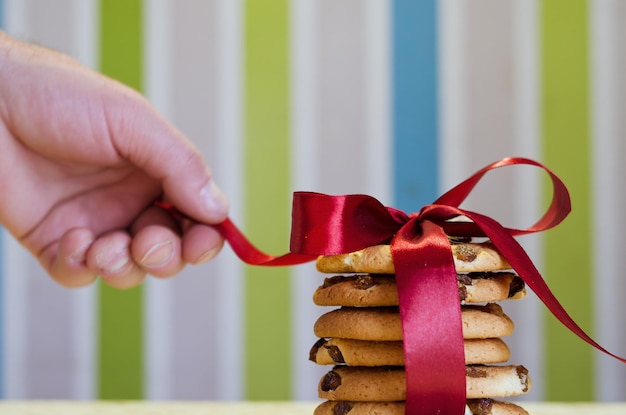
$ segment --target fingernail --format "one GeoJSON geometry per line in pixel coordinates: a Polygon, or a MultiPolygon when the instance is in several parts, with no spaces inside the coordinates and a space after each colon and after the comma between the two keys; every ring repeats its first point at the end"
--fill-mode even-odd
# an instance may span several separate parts
{"type": "Polygon", "coordinates": [[[210,216],[222,219],[226,217],[228,213],[229,205],[228,199],[219,187],[212,180],[200,191],[200,196],[210,216]]]}
{"type": "Polygon", "coordinates": [[[92,242],[93,241],[89,241],[81,246],[73,252],[67,256],[73,262],[77,264],[84,264],[86,260],[86,254],[87,250],[91,244],[92,242]]]}
{"type": "Polygon", "coordinates": [[[195,264],[201,264],[207,262],[217,256],[221,248],[220,246],[219,248],[215,248],[207,251],[198,258],[194,263],[195,264]]]}
{"type": "Polygon", "coordinates": [[[140,260],[140,264],[144,266],[153,267],[158,267],[163,265],[169,261],[172,257],[174,253],[173,242],[172,240],[167,240],[156,244],[151,247],[140,260]]]}
{"type": "Polygon", "coordinates": [[[119,252],[118,254],[111,258],[105,258],[103,254],[97,254],[95,260],[96,260],[96,264],[104,273],[111,274],[119,273],[130,263],[130,259],[126,253],[119,252]]]}

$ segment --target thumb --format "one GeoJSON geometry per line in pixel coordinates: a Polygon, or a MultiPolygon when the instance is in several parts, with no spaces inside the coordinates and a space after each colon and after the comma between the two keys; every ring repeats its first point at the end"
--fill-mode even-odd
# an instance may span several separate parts
{"type": "Polygon", "coordinates": [[[228,199],[214,181],[209,167],[196,147],[162,116],[139,94],[134,91],[128,91],[128,101],[121,105],[115,105],[106,109],[111,139],[118,152],[126,159],[143,170],[149,175],[161,181],[164,198],[175,205],[178,209],[196,220],[210,224],[221,223],[228,216],[229,204],[228,199]]]}

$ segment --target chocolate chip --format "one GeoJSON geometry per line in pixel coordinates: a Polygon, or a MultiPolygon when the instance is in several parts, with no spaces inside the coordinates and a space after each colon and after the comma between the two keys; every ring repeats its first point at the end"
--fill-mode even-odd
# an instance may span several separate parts
{"type": "Polygon", "coordinates": [[[341,401],[335,404],[333,408],[333,415],[345,415],[349,413],[353,407],[353,404],[349,402],[341,401]]]}
{"type": "Polygon", "coordinates": [[[354,286],[358,289],[363,290],[365,290],[372,287],[377,284],[376,283],[374,279],[371,275],[359,275],[355,278],[354,282],[354,286]]]}
{"type": "Polygon", "coordinates": [[[340,282],[343,281],[344,278],[340,276],[335,276],[331,277],[325,278],[324,282],[322,286],[323,288],[327,288],[340,282]]]}
{"type": "Polygon", "coordinates": [[[333,362],[338,363],[345,363],[344,357],[343,356],[340,350],[337,346],[333,345],[328,346],[327,344],[326,346],[324,346],[327,350],[329,355],[333,361],[333,362]]]}
{"type": "Polygon", "coordinates": [[[460,301],[465,301],[467,298],[467,287],[464,285],[459,285],[458,290],[460,301]]]}
{"type": "Polygon", "coordinates": [[[326,339],[322,338],[321,338],[313,345],[309,353],[309,360],[313,362],[317,361],[316,355],[317,357],[318,350],[326,343],[326,339]]]}
{"type": "Polygon", "coordinates": [[[516,371],[517,371],[517,375],[519,378],[523,387],[523,392],[527,392],[528,390],[528,370],[523,366],[517,366],[516,371]]]}
{"type": "Polygon", "coordinates": [[[466,366],[466,374],[468,377],[475,378],[483,378],[487,377],[487,371],[483,369],[482,368],[481,366],[473,365],[470,365],[466,366]]]}
{"type": "Polygon", "coordinates": [[[455,255],[458,260],[465,262],[472,262],[477,258],[477,254],[476,250],[473,246],[467,245],[458,245],[455,251],[455,255]]]}
{"type": "Polygon", "coordinates": [[[514,296],[525,288],[525,284],[522,278],[518,276],[515,276],[512,280],[510,284],[508,296],[510,298],[514,296]]]}
{"type": "Polygon", "coordinates": [[[465,301],[467,298],[467,287],[468,285],[472,286],[472,279],[469,275],[465,274],[457,274],[456,279],[457,277],[458,289],[459,297],[461,302],[465,301]]]}
{"type": "Polygon", "coordinates": [[[472,285],[473,283],[472,278],[470,274],[457,274],[457,282],[458,282],[464,285],[472,285]]]}
{"type": "Polygon", "coordinates": [[[486,415],[490,414],[492,410],[493,400],[488,398],[483,398],[481,399],[467,399],[467,403],[473,415],[486,415]]]}
{"type": "Polygon", "coordinates": [[[459,236],[448,236],[448,238],[451,244],[456,243],[465,243],[470,242],[472,238],[471,237],[459,236]]]}
{"type": "Polygon", "coordinates": [[[463,305],[462,309],[469,310],[474,310],[480,312],[487,313],[498,316],[503,316],[504,314],[503,310],[502,310],[501,306],[495,303],[489,303],[482,305],[463,305]]]}
{"type": "Polygon", "coordinates": [[[492,278],[493,274],[492,273],[482,272],[471,272],[466,275],[472,279],[487,279],[492,278]]]}
{"type": "Polygon", "coordinates": [[[337,389],[341,384],[341,376],[336,372],[332,370],[326,374],[322,380],[321,384],[321,388],[323,392],[333,391],[337,389]]]}
{"type": "Polygon", "coordinates": [[[488,303],[484,306],[483,306],[481,311],[489,313],[498,316],[504,316],[504,313],[502,309],[498,304],[494,303],[488,303]]]}

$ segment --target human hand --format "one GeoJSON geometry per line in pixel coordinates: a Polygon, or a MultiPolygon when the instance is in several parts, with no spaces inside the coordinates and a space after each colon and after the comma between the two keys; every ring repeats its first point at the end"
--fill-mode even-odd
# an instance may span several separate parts
{"type": "Polygon", "coordinates": [[[217,224],[228,216],[228,201],[212,180],[211,172],[196,149],[185,137],[156,112],[141,95],[117,82],[88,69],[63,54],[20,42],[0,32],[0,190],[3,199],[0,203],[0,223],[36,257],[52,277],[62,285],[74,287],[90,284],[99,276],[109,285],[119,288],[129,288],[140,284],[147,273],[160,277],[172,276],[181,271],[185,264],[205,262],[214,257],[222,247],[224,241],[214,228],[186,219],[177,218],[152,203],[159,198],[173,204],[188,216],[208,224],[217,224]]]}

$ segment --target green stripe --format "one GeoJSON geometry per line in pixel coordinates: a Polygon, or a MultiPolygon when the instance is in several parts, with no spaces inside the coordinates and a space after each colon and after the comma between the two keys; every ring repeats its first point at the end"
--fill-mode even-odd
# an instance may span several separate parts
{"type": "MultiPolygon", "coordinates": [[[[245,179],[246,233],[262,250],[276,254],[286,252],[288,248],[289,226],[290,222],[288,108],[288,11],[287,0],[246,0],[245,5],[245,118],[246,126],[245,149],[245,179]]],[[[291,379],[290,370],[291,351],[290,342],[290,295],[289,270],[284,268],[247,267],[246,272],[246,359],[245,376],[246,398],[251,399],[289,399],[291,379]]]]}
{"type": "MultiPolygon", "coordinates": [[[[549,284],[566,309],[585,330],[589,330],[592,323],[591,249],[590,190],[591,174],[590,170],[589,95],[587,4],[585,0],[543,0],[542,5],[543,119],[545,162],[565,181],[571,193],[573,212],[561,226],[545,234],[545,276],[549,284]]],[[[571,334],[550,316],[546,325],[546,340],[547,400],[584,401],[593,399],[592,348],[571,334]]]]}
{"type": "MultiPolygon", "coordinates": [[[[126,291],[118,291],[100,283],[99,292],[100,309],[99,368],[99,399],[139,399],[143,397],[142,332],[142,289],[137,288],[126,291]]],[[[141,89],[142,64],[141,59],[141,0],[103,0],[100,4],[101,19],[100,40],[100,62],[102,72],[138,90],[141,89]]]]}

